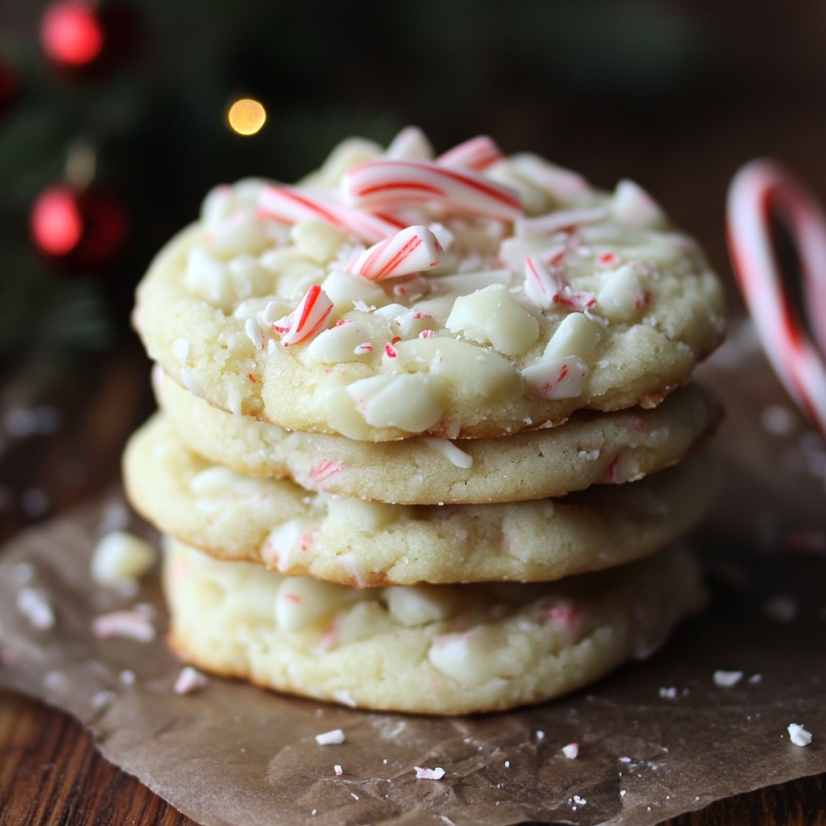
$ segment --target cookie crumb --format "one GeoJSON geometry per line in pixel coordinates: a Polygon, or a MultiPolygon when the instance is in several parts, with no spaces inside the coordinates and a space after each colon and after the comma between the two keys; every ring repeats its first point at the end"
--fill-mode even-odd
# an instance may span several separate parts
{"type": "Polygon", "coordinates": [[[334,764],[334,774],[337,776],[342,776],[343,772],[343,767],[339,764],[334,764]]]}
{"type": "Polygon", "coordinates": [[[713,675],[713,680],[716,686],[728,688],[737,685],[743,678],[743,671],[738,671],[716,670],[713,675]]]}
{"type": "Polygon", "coordinates": [[[17,609],[28,621],[33,627],[39,630],[48,630],[53,628],[55,624],[55,614],[47,597],[43,591],[33,588],[23,588],[17,593],[17,609]]]}
{"type": "Polygon", "coordinates": [[[577,742],[571,742],[563,747],[561,750],[563,754],[567,759],[572,760],[577,759],[579,752],[579,746],[577,742]]]}
{"type": "Polygon", "coordinates": [[[790,723],[787,728],[790,741],[796,746],[803,747],[809,746],[813,739],[813,735],[803,725],[795,723],[790,723]]]}
{"type": "Polygon", "coordinates": [[[335,729],[316,735],[315,739],[318,745],[323,746],[341,744],[345,742],[346,738],[342,729],[335,729]]]}
{"type": "Polygon", "coordinates": [[[440,767],[430,768],[414,766],[417,781],[418,780],[433,780],[438,781],[443,779],[446,773],[444,769],[440,767]]]}

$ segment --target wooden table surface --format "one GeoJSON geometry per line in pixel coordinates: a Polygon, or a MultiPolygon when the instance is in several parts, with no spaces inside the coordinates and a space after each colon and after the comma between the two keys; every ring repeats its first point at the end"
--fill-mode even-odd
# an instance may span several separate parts
{"type": "MultiPolygon", "coordinates": [[[[0,451],[0,539],[6,540],[33,521],[23,504],[26,491],[39,490],[47,494],[51,507],[38,518],[45,519],[94,495],[115,478],[125,437],[151,408],[147,378],[148,366],[134,348],[118,355],[86,360],[82,370],[68,371],[52,362],[26,362],[4,384],[0,396],[0,417],[15,406],[49,403],[60,406],[62,422],[56,434],[9,441],[0,451]]],[[[132,826],[182,826],[194,823],[136,781],[105,761],[96,751],[91,739],[79,724],[66,715],[19,696],[0,691],[0,826],[132,826]]],[[[749,825],[826,826],[826,774],[721,801],[700,812],[668,822],[673,826],[749,825]]]]}

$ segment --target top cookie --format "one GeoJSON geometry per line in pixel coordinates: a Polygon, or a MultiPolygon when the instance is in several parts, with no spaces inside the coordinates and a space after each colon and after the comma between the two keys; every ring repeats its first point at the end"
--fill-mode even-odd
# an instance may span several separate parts
{"type": "Polygon", "coordinates": [[[694,241],[670,228],[662,210],[636,184],[623,180],[611,195],[592,188],[583,179],[530,154],[502,157],[488,139],[473,140],[434,160],[424,137],[408,129],[386,151],[366,141],[349,140],[336,149],[321,169],[294,188],[253,179],[215,189],[205,200],[200,221],[173,239],[158,256],[139,289],[135,323],[151,356],[192,392],[233,413],[250,415],[291,429],[339,434],[357,440],[386,441],[424,434],[452,438],[490,438],[560,424],[577,409],[615,410],[637,405],[652,407],[688,378],[695,364],[718,345],[725,325],[721,287],[694,241]]]}

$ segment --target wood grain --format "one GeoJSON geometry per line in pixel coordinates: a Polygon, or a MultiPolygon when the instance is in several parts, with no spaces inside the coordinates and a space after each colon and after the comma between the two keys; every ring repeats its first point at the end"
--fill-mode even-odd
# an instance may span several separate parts
{"type": "MultiPolygon", "coordinates": [[[[189,826],[194,823],[133,779],[104,760],[96,751],[89,735],[71,718],[31,700],[0,691],[0,826],[189,826]]],[[[148,365],[133,347],[125,353],[86,363],[84,370],[56,382],[48,366],[28,363],[5,384],[3,407],[7,406],[10,393],[21,403],[59,403],[65,419],[59,433],[45,438],[28,439],[7,449],[0,459],[0,479],[10,479],[15,497],[28,488],[45,490],[51,502],[50,517],[101,491],[118,473],[120,452],[129,432],[151,410],[147,379],[148,365]]],[[[826,826],[826,775],[797,781],[717,803],[701,811],[669,822],[673,826],[826,826]]],[[[32,521],[22,508],[13,506],[0,512],[0,540],[6,540],[32,521]]]]}

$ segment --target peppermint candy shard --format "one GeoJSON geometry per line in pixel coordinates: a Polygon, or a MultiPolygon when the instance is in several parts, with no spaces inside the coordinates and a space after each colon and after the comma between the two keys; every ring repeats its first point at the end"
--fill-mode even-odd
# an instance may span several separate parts
{"type": "Polygon", "coordinates": [[[425,226],[411,226],[397,233],[393,237],[377,243],[364,251],[347,265],[347,271],[373,281],[378,281],[434,268],[441,261],[442,248],[436,235],[425,226]]]}
{"type": "Polygon", "coordinates": [[[524,284],[524,291],[529,300],[537,306],[543,309],[549,309],[555,302],[565,285],[564,281],[559,274],[544,264],[538,257],[528,256],[524,262],[525,279],[524,284]]]}
{"type": "Polygon", "coordinates": [[[520,200],[513,191],[472,171],[448,168],[436,163],[386,160],[367,163],[347,172],[343,182],[344,193],[351,206],[373,211],[425,202],[436,202],[457,213],[483,216],[511,222],[523,214],[520,200]]]}
{"type": "Polygon", "coordinates": [[[480,172],[503,158],[503,154],[496,143],[488,136],[480,135],[459,144],[441,155],[437,159],[437,163],[447,166],[464,168],[480,172]]]}
{"type": "Polygon", "coordinates": [[[296,308],[289,316],[289,328],[281,335],[281,345],[288,346],[299,343],[314,336],[326,327],[333,309],[333,303],[319,285],[312,285],[296,308]]]}
{"type": "Polygon", "coordinates": [[[397,134],[387,148],[385,157],[398,160],[429,161],[433,158],[433,149],[428,139],[422,130],[415,126],[407,126],[397,134]]]}

